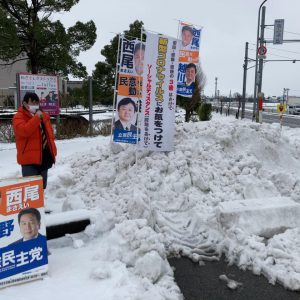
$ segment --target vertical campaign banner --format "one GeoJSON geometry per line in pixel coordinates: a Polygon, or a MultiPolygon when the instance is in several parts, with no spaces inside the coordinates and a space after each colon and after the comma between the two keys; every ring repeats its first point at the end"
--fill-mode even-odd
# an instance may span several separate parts
{"type": "Polygon", "coordinates": [[[44,207],[43,188],[42,176],[33,176],[22,178],[0,180],[0,288],[15,284],[40,278],[46,275],[48,271],[47,245],[44,207]]]}
{"type": "Polygon", "coordinates": [[[197,65],[199,61],[199,52],[200,42],[201,30],[193,25],[185,24],[187,23],[180,22],[179,27],[179,39],[181,39],[178,71],[178,75],[177,80],[178,80],[177,87],[177,94],[186,97],[192,97],[195,87],[195,82],[197,71],[197,65]]]}
{"type": "Polygon", "coordinates": [[[117,87],[118,92],[117,96],[116,109],[114,124],[114,129],[113,138],[114,142],[129,143],[136,144],[137,140],[137,120],[138,110],[140,105],[139,100],[141,98],[142,90],[143,66],[145,47],[144,43],[143,43],[138,40],[129,40],[122,36],[121,41],[121,45],[120,66],[117,87]]]}
{"type": "Polygon", "coordinates": [[[51,115],[59,115],[60,111],[59,97],[59,93],[58,76],[50,76],[42,74],[31,74],[19,73],[18,76],[19,88],[18,94],[20,98],[18,102],[21,103],[26,92],[33,92],[37,94],[40,99],[40,108],[44,111],[51,115]]]}
{"type": "Polygon", "coordinates": [[[145,59],[144,79],[143,90],[143,97],[141,114],[142,118],[141,123],[141,132],[139,146],[143,149],[158,151],[172,151],[174,147],[175,117],[176,99],[176,92],[178,65],[179,43],[177,39],[171,38],[167,36],[154,34],[147,32],[145,59]]]}

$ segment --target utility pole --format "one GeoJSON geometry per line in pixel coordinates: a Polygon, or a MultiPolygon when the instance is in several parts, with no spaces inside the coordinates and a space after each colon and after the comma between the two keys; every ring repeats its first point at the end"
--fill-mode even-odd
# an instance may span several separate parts
{"type": "MultiPolygon", "coordinates": [[[[263,66],[264,60],[265,59],[261,58],[259,60],[258,76],[257,91],[258,94],[261,93],[262,89],[262,82],[263,66]]],[[[266,8],[264,5],[262,8],[261,24],[260,39],[260,46],[261,48],[264,44],[264,36],[265,20],[265,16],[266,8]]],[[[257,104],[257,117],[259,113],[259,108],[257,104]]]]}
{"type": "Polygon", "coordinates": [[[217,107],[219,107],[220,103],[219,104],[219,99],[217,95],[217,83],[218,79],[219,78],[215,77],[215,100],[217,104],[217,107]]]}
{"type": "Polygon", "coordinates": [[[215,99],[217,99],[217,83],[218,79],[219,78],[215,77],[215,99]]]}
{"type": "Polygon", "coordinates": [[[220,114],[224,113],[223,112],[223,98],[220,98],[220,90],[217,90],[217,94],[218,100],[220,103],[220,114]]]}
{"type": "Polygon", "coordinates": [[[288,88],[283,88],[283,97],[282,104],[285,104],[286,105],[286,109],[287,113],[289,113],[288,104],[288,94],[290,89],[288,88]]]}
{"type": "Polygon", "coordinates": [[[255,70],[254,90],[254,94],[253,109],[253,121],[257,116],[257,110],[258,106],[257,99],[257,93],[258,71],[257,73],[258,65],[258,52],[259,44],[260,38],[259,40],[260,24],[260,18],[261,10],[262,6],[269,0],[264,0],[261,4],[259,8],[258,15],[258,21],[257,32],[256,51],[255,70]]]}
{"type": "Polygon", "coordinates": [[[229,98],[229,103],[226,104],[228,104],[227,109],[227,114],[229,117],[231,105],[231,101],[232,97],[231,91],[230,89],[229,98]]]}
{"type": "MultiPolygon", "coordinates": [[[[265,16],[266,8],[264,5],[262,8],[261,25],[260,43],[260,47],[264,46],[264,36],[265,20],[265,16]]],[[[264,59],[262,58],[259,59],[258,77],[258,84],[257,82],[258,87],[257,92],[260,93],[262,88],[262,81],[263,65],[264,59]]]]}
{"type": "Polygon", "coordinates": [[[246,41],[245,48],[245,55],[243,69],[244,67],[243,82],[243,86],[242,103],[242,109],[241,118],[242,120],[245,116],[245,110],[246,92],[246,83],[247,77],[248,59],[248,47],[249,43],[247,42],[246,41]]]}

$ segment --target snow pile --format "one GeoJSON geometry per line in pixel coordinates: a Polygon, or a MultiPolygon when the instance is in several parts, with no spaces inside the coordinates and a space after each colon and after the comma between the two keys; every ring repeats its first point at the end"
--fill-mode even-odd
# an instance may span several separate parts
{"type": "Polygon", "coordinates": [[[275,198],[268,198],[263,198],[251,199],[236,201],[228,201],[220,203],[218,207],[218,221],[222,227],[226,230],[237,227],[250,234],[255,234],[264,237],[269,238],[276,234],[283,232],[287,229],[290,228],[300,227],[300,205],[289,198],[285,197],[275,198]]]}
{"type": "Polygon", "coordinates": [[[71,235],[48,242],[52,253],[49,257],[49,277],[43,280],[12,287],[1,290],[1,299],[12,300],[16,299],[21,300],[30,299],[34,300],[43,299],[54,299],[51,291],[55,291],[55,298],[79,300],[84,298],[88,299],[111,300],[123,299],[128,300],[183,300],[182,296],[173,278],[173,272],[166,259],[166,253],[163,243],[163,237],[148,227],[145,220],[125,221],[117,225],[111,230],[102,228],[103,222],[99,216],[99,221],[87,227],[85,233],[71,235]]]}
{"type": "Polygon", "coordinates": [[[69,276],[64,290],[75,277],[66,270],[58,275],[56,268],[62,269],[61,264],[70,270],[78,259],[85,273],[78,276],[88,285],[98,284],[100,299],[180,299],[180,294],[172,278],[172,272],[166,260],[167,254],[183,254],[197,261],[218,259],[221,253],[225,253],[229,261],[245,269],[252,269],[255,274],[263,274],[273,282],[278,281],[290,289],[300,289],[299,244],[299,228],[290,229],[266,238],[244,230],[234,225],[227,229],[222,228],[218,218],[219,206],[229,201],[245,201],[249,199],[289,197],[300,204],[300,140],[299,129],[280,129],[280,125],[258,124],[214,115],[212,121],[177,125],[175,145],[175,151],[168,153],[137,151],[133,145],[110,144],[107,138],[82,139],[78,151],[70,156],[64,155],[69,143],[60,144],[57,166],[50,172],[49,182],[46,194],[46,205],[49,210],[56,212],[86,209],[93,211],[94,221],[78,239],[72,236],[72,260],[62,247],[67,241],[50,242],[52,275],[47,284],[52,285],[51,278],[69,276]]]}
{"type": "MultiPolygon", "coordinates": [[[[86,161],[78,160],[73,166],[73,177],[77,177],[79,164],[85,166],[80,169],[81,174],[76,181],[77,193],[83,194],[90,190],[83,200],[87,207],[102,207],[115,212],[117,223],[124,219],[146,218],[155,231],[163,234],[166,247],[170,253],[182,253],[190,257],[195,261],[203,259],[217,259],[222,252],[226,252],[230,261],[235,261],[242,266],[239,261],[243,251],[235,253],[226,250],[226,244],[236,245],[236,239],[227,237],[232,233],[220,230],[220,224],[216,217],[219,204],[223,202],[255,198],[279,197],[286,196],[299,203],[300,199],[300,151],[300,141],[297,129],[285,129],[281,131],[279,125],[257,124],[247,121],[240,121],[222,118],[214,121],[177,125],[175,152],[161,153],[137,152],[137,165],[136,162],[135,148],[128,146],[118,147],[118,151],[112,151],[107,148],[98,148],[101,154],[94,152],[95,159],[89,155],[86,161]],[[88,177],[89,181],[82,179],[88,177]]],[[[263,272],[273,281],[277,279],[290,289],[298,289],[298,283],[296,271],[283,276],[280,268],[270,267],[268,272],[263,272]]],[[[261,254],[254,252],[249,257],[251,261],[261,260],[263,266],[270,255],[261,258],[261,254]]],[[[247,241],[252,238],[260,240],[258,236],[251,236],[245,231],[242,238],[247,241]]],[[[248,249],[246,244],[240,240],[238,247],[248,249]]],[[[248,268],[257,268],[255,264],[247,263],[248,268]]]]}
{"type": "MultiPolygon", "coordinates": [[[[216,260],[222,252],[227,253],[229,261],[244,265],[239,262],[247,252],[247,268],[257,268],[253,261],[259,260],[262,266],[269,257],[265,257],[258,251],[247,251],[249,239],[262,246],[266,246],[259,236],[252,236],[245,232],[238,238],[232,237],[232,233],[221,231],[217,216],[218,205],[224,202],[247,199],[285,196],[299,202],[300,186],[300,165],[299,156],[300,140],[292,129],[285,129],[281,132],[279,125],[257,124],[247,121],[240,121],[229,118],[219,118],[212,121],[177,125],[175,151],[168,153],[157,153],[142,151],[135,152],[135,147],[130,145],[99,145],[94,149],[69,158],[62,163],[68,164],[68,171],[52,179],[52,183],[49,187],[49,194],[52,195],[48,202],[57,201],[70,209],[86,207],[90,209],[101,208],[105,214],[113,212],[114,216],[112,223],[120,223],[128,219],[146,219],[151,227],[158,233],[162,234],[168,253],[181,253],[190,257],[195,261],[203,259],[216,260]]],[[[270,267],[268,273],[293,290],[298,287],[296,283],[292,283],[291,278],[297,278],[296,274],[290,272],[290,276],[282,276],[281,269],[270,267]]]]}
{"type": "MultiPolygon", "coordinates": [[[[122,269],[126,276],[122,276],[121,280],[124,281],[123,286],[127,285],[129,281],[134,283],[136,281],[139,283],[134,290],[129,290],[128,299],[181,299],[181,295],[173,280],[173,272],[166,259],[166,252],[163,243],[163,237],[155,232],[148,226],[146,220],[129,220],[116,225],[106,238],[99,240],[96,254],[94,257],[94,266],[91,272],[91,277],[97,280],[112,278],[117,266],[122,269]]],[[[92,226],[86,229],[87,235],[99,236],[99,232],[92,226]]],[[[119,299],[127,299],[126,295],[121,297],[119,291],[115,291],[119,299]]]]}

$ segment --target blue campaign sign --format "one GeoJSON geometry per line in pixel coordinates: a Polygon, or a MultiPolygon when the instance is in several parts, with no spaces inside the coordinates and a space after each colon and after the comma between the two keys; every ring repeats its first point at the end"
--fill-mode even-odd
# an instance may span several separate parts
{"type": "Polygon", "coordinates": [[[195,64],[191,63],[179,63],[178,69],[177,82],[177,95],[180,95],[184,97],[188,97],[191,98],[193,94],[195,87],[195,79],[197,72],[197,68],[195,64]]]}
{"type": "Polygon", "coordinates": [[[44,265],[48,264],[47,248],[46,237],[40,234],[37,238],[26,241],[19,240],[11,244],[6,247],[0,249],[0,280],[6,278],[25,272],[44,265]]]}
{"type": "Polygon", "coordinates": [[[124,129],[119,129],[115,128],[114,131],[113,141],[116,142],[125,143],[136,144],[137,142],[137,132],[136,130],[132,131],[122,130],[124,129]]]}
{"type": "Polygon", "coordinates": [[[193,94],[195,86],[195,83],[193,83],[190,85],[188,86],[184,84],[186,83],[178,83],[177,86],[177,95],[180,95],[186,97],[191,97],[193,94]]]}
{"type": "Polygon", "coordinates": [[[0,238],[6,237],[10,237],[12,232],[13,232],[15,226],[14,225],[14,220],[12,219],[2,222],[0,222],[0,238]]]}
{"type": "Polygon", "coordinates": [[[48,257],[46,233],[42,179],[40,175],[30,177],[6,179],[0,180],[0,195],[2,196],[0,202],[0,288],[19,283],[43,277],[47,275],[48,267],[48,257]]]}

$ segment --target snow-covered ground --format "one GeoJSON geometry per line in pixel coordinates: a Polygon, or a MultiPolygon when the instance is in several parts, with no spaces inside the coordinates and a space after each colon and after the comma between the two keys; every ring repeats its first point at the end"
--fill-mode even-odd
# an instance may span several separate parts
{"type": "MultiPolygon", "coordinates": [[[[264,274],[273,283],[277,281],[291,289],[300,289],[300,228],[287,229],[268,238],[251,233],[236,225],[226,230],[221,226],[218,216],[220,205],[227,201],[287,197],[300,203],[300,129],[291,129],[274,124],[257,124],[247,120],[237,120],[232,117],[223,117],[215,114],[210,122],[182,123],[176,125],[175,151],[167,153],[137,152],[133,145],[110,144],[110,137],[81,138],[70,140],[57,141],[58,157],[56,165],[49,172],[49,180],[46,192],[46,207],[53,213],[87,208],[93,212],[93,222],[84,232],[48,242],[51,253],[49,260],[49,275],[46,279],[1,290],[1,299],[9,300],[36,299],[52,300],[54,292],[56,299],[118,299],[156,299],[183,299],[173,277],[173,272],[165,258],[170,254],[183,254],[200,263],[204,260],[215,260],[224,252],[229,261],[244,269],[250,269],[257,274],[264,274]]],[[[20,176],[20,169],[15,160],[16,151],[13,144],[0,144],[0,178],[20,176]]]]}

